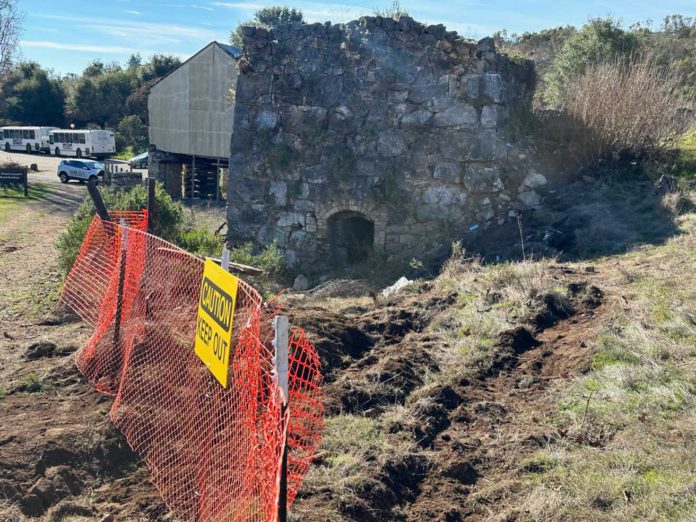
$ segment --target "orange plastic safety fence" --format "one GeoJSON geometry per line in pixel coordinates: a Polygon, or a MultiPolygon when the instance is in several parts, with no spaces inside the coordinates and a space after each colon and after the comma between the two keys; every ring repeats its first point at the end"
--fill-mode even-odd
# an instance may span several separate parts
{"type": "Polygon", "coordinates": [[[95,328],[92,336],[77,354],[77,366],[100,391],[116,396],[110,415],[135,451],[144,459],[163,498],[178,519],[209,521],[271,521],[277,519],[280,465],[283,446],[288,443],[288,506],[293,502],[319,443],[323,424],[320,366],[316,351],[301,329],[290,333],[289,358],[289,408],[283,418],[273,360],[271,319],[278,311],[264,304],[257,290],[240,280],[237,298],[228,387],[223,389],[193,351],[203,261],[177,247],[145,232],[147,212],[114,215],[115,220],[124,219],[126,226],[94,218],[60,298],[95,328]]]}

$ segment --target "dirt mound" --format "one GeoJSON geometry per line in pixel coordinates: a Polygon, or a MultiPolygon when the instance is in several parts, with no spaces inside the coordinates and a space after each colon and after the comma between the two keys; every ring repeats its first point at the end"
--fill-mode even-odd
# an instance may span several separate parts
{"type": "Polygon", "coordinates": [[[515,463],[559,434],[546,432],[534,421],[554,407],[547,394],[554,383],[588,367],[591,354],[585,341],[601,323],[603,292],[586,280],[569,282],[566,292],[554,292],[536,297],[535,312],[515,327],[500,333],[488,356],[474,372],[464,373],[455,385],[436,385],[428,376],[442,371],[433,355],[437,347],[425,331],[430,323],[456,301],[457,295],[438,295],[427,286],[417,297],[402,299],[401,304],[384,304],[382,308],[353,310],[351,314],[338,316],[316,307],[298,312],[294,320],[305,327],[318,342],[327,362],[326,402],[328,415],[350,414],[375,419],[386,433],[410,437],[411,448],[395,457],[366,456],[365,483],[352,495],[335,499],[330,484],[319,493],[305,487],[296,506],[303,521],[321,520],[322,504],[334,503],[345,520],[426,520],[447,521],[487,519],[485,504],[500,501],[487,485],[504,480],[518,472],[515,463]],[[393,410],[401,405],[403,412],[395,418],[393,410]],[[324,328],[334,333],[329,339],[324,328]]]}

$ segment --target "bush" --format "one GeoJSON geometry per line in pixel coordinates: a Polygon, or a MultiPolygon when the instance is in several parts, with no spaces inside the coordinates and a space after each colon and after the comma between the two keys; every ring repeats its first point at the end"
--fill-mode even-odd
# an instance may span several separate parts
{"type": "Polygon", "coordinates": [[[286,261],[284,256],[274,241],[272,244],[267,246],[256,253],[253,243],[247,243],[231,250],[230,255],[230,260],[237,263],[255,267],[264,270],[264,279],[271,280],[282,280],[286,274],[286,261]]]}
{"type": "Polygon", "coordinates": [[[553,62],[546,81],[546,87],[543,97],[545,102],[553,106],[557,106],[562,103],[562,95],[569,83],[577,77],[585,72],[587,68],[598,64],[622,61],[627,62],[641,47],[642,41],[638,33],[623,30],[618,22],[609,16],[605,19],[599,18],[591,19],[581,30],[571,35],[565,42],[553,62]]]}
{"type": "Polygon", "coordinates": [[[196,255],[209,256],[218,256],[221,254],[222,244],[218,237],[207,229],[200,228],[183,232],[179,245],[186,250],[196,255]]]}
{"type": "Polygon", "coordinates": [[[582,142],[572,144],[580,153],[579,161],[585,166],[603,159],[638,159],[663,152],[675,146],[692,122],[688,112],[683,109],[689,105],[680,95],[678,79],[659,67],[648,57],[628,63],[613,61],[589,66],[585,71],[567,84],[562,94],[563,112],[579,129],[575,136],[582,142]]]}
{"type": "MultiPolygon", "coordinates": [[[[155,207],[152,233],[196,255],[216,257],[221,254],[222,244],[219,238],[207,229],[200,228],[186,229],[181,206],[170,198],[158,182],[155,193],[155,207]]],[[[264,270],[264,275],[259,282],[263,290],[270,287],[268,283],[281,280],[286,274],[285,256],[274,243],[258,251],[250,242],[230,251],[230,261],[255,267],[264,270]]],[[[95,214],[95,209],[91,199],[87,198],[81,205],[65,231],[58,239],[59,261],[62,271],[67,274],[76,259],[90,224],[95,214]]],[[[147,207],[147,190],[142,186],[138,186],[127,192],[115,191],[103,187],[101,194],[107,208],[111,210],[141,210],[147,207]]]]}
{"type": "MultiPolygon", "coordinates": [[[[90,224],[95,214],[95,208],[90,198],[86,198],[81,205],[65,231],[59,238],[57,242],[59,253],[59,265],[66,274],[73,265],[90,224]]],[[[181,207],[173,201],[160,184],[157,184],[155,192],[155,209],[153,219],[153,234],[173,243],[180,244],[182,237],[182,227],[183,217],[181,207]]],[[[127,192],[102,189],[101,194],[107,208],[113,210],[141,210],[147,207],[147,189],[142,186],[138,186],[127,192]]]]}

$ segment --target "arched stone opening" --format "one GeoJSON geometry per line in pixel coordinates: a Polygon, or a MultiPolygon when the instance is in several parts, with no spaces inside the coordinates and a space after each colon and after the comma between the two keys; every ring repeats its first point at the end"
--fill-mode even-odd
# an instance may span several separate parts
{"type": "Polygon", "coordinates": [[[341,211],[330,216],[328,220],[328,237],[330,262],[335,266],[358,264],[368,260],[374,250],[375,238],[375,223],[363,214],[355,211],[341,211]]]}

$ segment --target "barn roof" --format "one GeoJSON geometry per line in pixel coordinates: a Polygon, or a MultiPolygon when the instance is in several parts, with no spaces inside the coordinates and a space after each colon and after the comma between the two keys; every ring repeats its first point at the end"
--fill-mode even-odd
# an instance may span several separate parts
{"type": "Polygon", "coordinates": [[[150,89],[151,90],[160,83],[167,78],[173,73],[185,65],[189,62],[193,60],[199,55],[207,49],[212,46],[217,46],[227,54],[233,58],[238,59],[241,55],[241,51],[239,48],[226,44],[221,43],[216,41],[215,40],[201,49],[196,53],[185,61],[178,67],[170,72],[166,75],[159,79],[150,89]]]}

